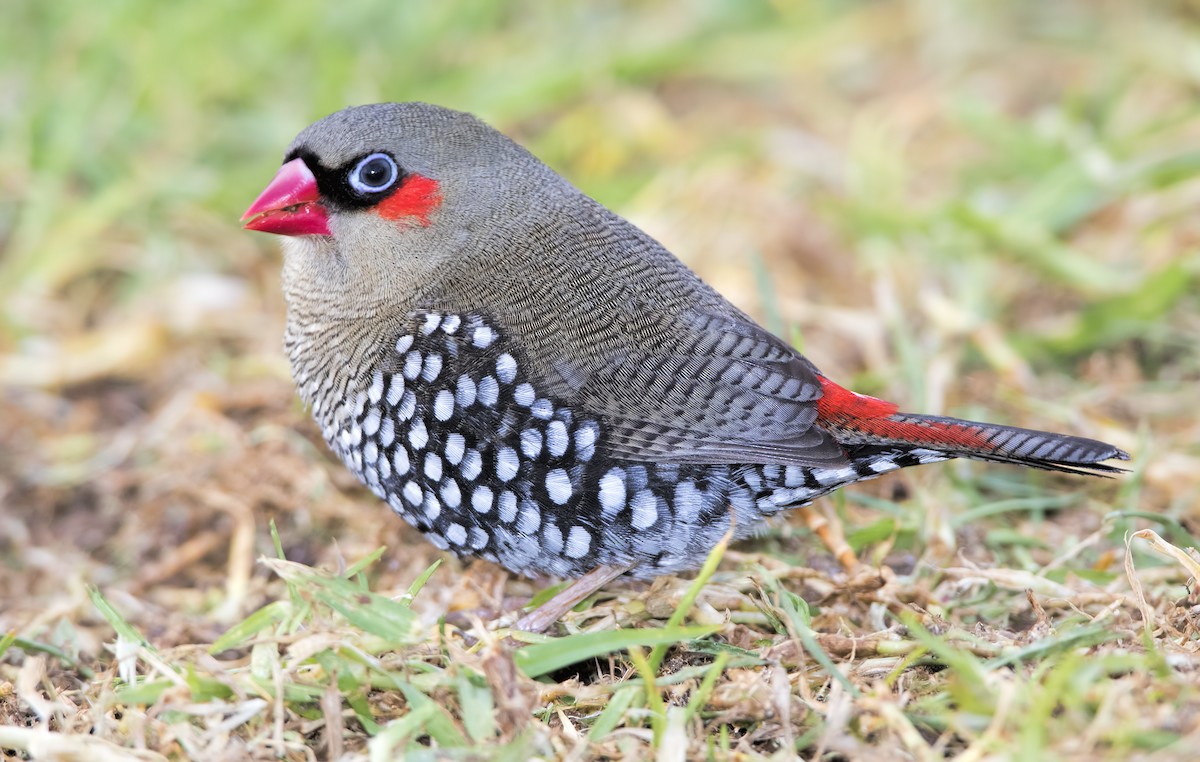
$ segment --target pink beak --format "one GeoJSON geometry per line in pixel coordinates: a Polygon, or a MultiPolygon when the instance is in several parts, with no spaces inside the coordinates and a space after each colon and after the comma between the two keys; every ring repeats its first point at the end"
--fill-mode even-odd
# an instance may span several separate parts
{"type": "Polygon", "coordinates": [[[246,229],[291,236],[306,235],[331,235],[325,210],[319,203],[320,196],[315,177],[302,159],[297,158],[283,165],[269,184],[241,217],[246,229]]]}

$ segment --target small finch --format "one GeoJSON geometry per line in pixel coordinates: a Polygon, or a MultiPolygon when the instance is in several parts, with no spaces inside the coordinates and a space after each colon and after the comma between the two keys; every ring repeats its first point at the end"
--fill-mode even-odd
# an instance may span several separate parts
{"type": "Polygon", "coordinates": [[[288,307],[286,346],[298,388],[333,451],[368,488],[439,548],[493,561],[518,574],[584,578],[518,626],[540,630],[596,588],[623,572],[642,578],[696,568],[727,532],[748,537],[769,518],[849,484],[910,466],[962,457],[1074,473],[1107,474],[1120,470],[1102,462],[1130,457],[1112,445],[1080,437],[899,411],[897,405],[845,389],[722,297],[649,235],[588,197],[516,143],[468,114],[416,102],[348,107],[309,126],[294,139],[276,176],[245,213],[246,228],[284,236],[284,284],[288,307]]]}

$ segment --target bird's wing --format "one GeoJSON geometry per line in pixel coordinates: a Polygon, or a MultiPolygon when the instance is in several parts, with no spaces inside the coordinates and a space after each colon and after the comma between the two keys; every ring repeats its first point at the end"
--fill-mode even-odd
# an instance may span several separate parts
{"type": "Polygon", "coordinates": [[[746,318],[709,314],[688,315],[686,330],[652,348],[623,348],[606,355],[575,390],[588,409],[600,414],[605,422],[607,449],[615,457],[677,463],[753,463],[839,467],[848,462],[841,446],[815,423],[822,390],[814,367],[796,351],[746,318]]]}

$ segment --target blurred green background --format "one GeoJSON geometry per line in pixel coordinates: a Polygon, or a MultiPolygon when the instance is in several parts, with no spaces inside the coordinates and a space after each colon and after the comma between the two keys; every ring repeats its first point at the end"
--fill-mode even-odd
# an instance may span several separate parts
{"type": "MultiPolygon", "coordinates": [[[[1185,186],[1200,166],[1194,145],[1195,6],[1188,3],[889,2],[495,3],[148,2],[49,3],[12,0],[0,35],[4,97],[0,104],[0,233],[7,342],[71,324],[42,300],[70,295],[79,314],[92,317],[116,291],[118,303],[183,271],[239,272],[263,242],[233,235],[235,218],[271,172],[289,138],[309,121],[348,104],[385,100],[425,100],[477,113],[529,143],[538,154],[601,200],[635,215],[687,217],[697,182],[737,207],[743,194],[769,193],[773,208],[755,223],[798,228],[800,216],[837,235],[838,257],[854,257],[860,270],[882,257],[929,263],[925,278],[954,277],[953,287],[994,293],[958,295],[979,319],[991,319],[1013,295],[978,260],[1006,258],[1050,287],[1086,297],[1090,308],[1036,346],[1074,352],[1130,337],[1182,341],[1157,320],[1183,293],[1196,272],[1164,241],[1189,208],[1158,208],[1123,240],[1068,241],[1133,195],[1185,186]],[[106,289],[81,282],[102,275],[106,289]]],[[[680,251],[684,257],[742,258],[772,232],[751,230],[737,251],[680,251]]]]}

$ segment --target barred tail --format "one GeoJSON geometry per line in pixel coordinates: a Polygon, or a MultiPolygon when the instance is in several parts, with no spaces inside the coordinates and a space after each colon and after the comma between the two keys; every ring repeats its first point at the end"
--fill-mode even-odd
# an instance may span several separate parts
{"type": "Polygon", "coordinates": [[[1047,470],[1081,474],[1101,475],[1119,473],[1125,469],[1103,463],[1108,460],[1130,460],[1129,454],[1112,445],[1092,439],[1042,431],[935,416],[897,413],[871,422],[883,441],[914,444],[920,447],[941,450],[959,457],[1016,464],[1047,470]]]}
{"type": "Polygon", "coordinates": [[[1107,460],[1130,460],[1129,454],[1110,444],[1081,437],[945,417],[900,413],[893,403],[851,392],[821,377],[823,396],[818,402],[818,422],[845,445],[889,445],[938,451],[950,456],[1016,464],[1047,470],[1079,474],[1102,475],[1118,473],[1125,469],[1103,464],[1107,460]]]}

